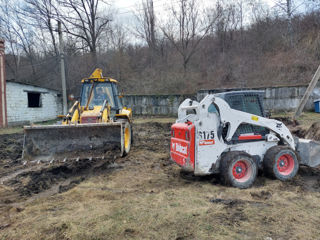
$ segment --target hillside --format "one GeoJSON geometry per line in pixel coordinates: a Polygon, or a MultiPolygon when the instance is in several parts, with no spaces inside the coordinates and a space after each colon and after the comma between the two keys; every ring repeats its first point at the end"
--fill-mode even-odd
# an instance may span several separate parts
{"type": "MultiPolygon", "coordinates": [[[[226,88],[300,85],[308,83],[320,62],[320,15],[318,11],[304,15],[297,15],[292,19],[293,33],[293,41],[289,42],[287,33],[287,21],[280,17],[265,17],[244,28],[232,29],[228,28],[208,34],[201,42],[185,68],[181,57],[174,44],[164,37],[161,42],[157,41],[157,48],[151,49],[147,44],[133,45],[129,42],[124,42],[117,48],[107,49],[97,52],[97,64],[94,64],[90,53],[84,53],[73,48],[69,45],[66,46],[66,63],[68,86],[69,92],[78,95],[81,78],[86,77],[98,66],[103,69],[105,74],[119,80],[125,94],[148,94],[193,93],[199,89],[226,88]]],[[[59,89],[61,84],[60,79],[58,56],[44,56],[38,57],[37,62],[31,67],[28,57],[20,57],[21,66],[18,75],[12,66],[15,58],[11,55],[7,56],[7,78],[59,89]]],[[[193,41],[197,41],[196,37],[193,41]]]]}

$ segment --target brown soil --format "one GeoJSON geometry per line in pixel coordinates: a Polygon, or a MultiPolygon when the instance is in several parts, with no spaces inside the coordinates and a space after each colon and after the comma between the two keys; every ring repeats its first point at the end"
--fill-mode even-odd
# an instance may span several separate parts
{"type": "MultiPolygon", "coordinates": [[[[8,167],[13,165],[14,164],[20,163],[19,158],[21,157],[23,141],[23,135],[21,134],[9,134],[5,135],[0,135],[0,169],[3,168],[8,168],[8,167]]],[[[1,175],[1,169],[0,171],[0,177],[1,175]]]]}
{"type": "Polygon", "coordinates": [[[319,141],[320,139],[320,122],[316,122],[312,124],[306,132],[305,134],[305,138],[311,139],[319,141]]]}
{"type": "Polygon", "coordinates": [[[113,158],[59,162],[22,165],[20,159],[23,135],[10,135],[0,136],[0,238],[8,239],[175,239],[312,239],[320,234],[317,226],[320,221],[320,205],[318,201],[320,191],[320,168],[301,167],[298,174],[292,181],[284,182],[269,179],[260,174],[252,188],[243,190],[222,186],[219,181],[219,176],[196,177],[183,171],[169,160],[170,134],[170,123],[152,121],[134,125],[134,142],[129,155],[124,158],[113,158]],[[29,231],[31,226],[34,231],[29,231]]]}
{"type": "Polygon", "coordinates": [[[301,125],[298,121],[294,121],[290,118],[292,117],[277,117],[276,119],[284,123],[290,130],[294,135],[300,138],[312,139],[313,140],[319,141],[320,139],[320,123],[319,121],[315,122],[308,126],[305,126],[301,125]]]}

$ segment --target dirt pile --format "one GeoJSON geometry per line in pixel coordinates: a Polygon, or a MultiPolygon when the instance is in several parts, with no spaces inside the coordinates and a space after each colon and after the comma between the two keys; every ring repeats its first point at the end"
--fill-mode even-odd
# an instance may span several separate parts
{"type": "Polygon", "coordinates": [[[305,136],[304,137],[308,139],[312,139],[315,140],[320,141],[320,122],[316,122],[312,124],[309,129],[305,132],[305,136]]]}
{"type": "Polygon", "coordinates": [[[23,139],[23,135],[21,134],[8,134],[4,135],[0,135],[0,161],[6,159],[16,160],[20,158],[22,153],[23,139]]]}
{"type": "Polygon", "coordinates": [[[294,120],[290,117],[276,117],[275,119],[282,122],[287,126],[288,126],[294,127],[300,125],[300,123],[298,121],[294,120]]]}
{"type": "Polygon", "coordinates": [[[290,130],[292,134],[300,138],[311,139],[313,140],[320,141],[320,122],[315,122],[308,128],[307,129],[301,125],[300,124],[298,121],[293,120],[289,117],[277,117],[276,119],[284,123],[290,130]]]}

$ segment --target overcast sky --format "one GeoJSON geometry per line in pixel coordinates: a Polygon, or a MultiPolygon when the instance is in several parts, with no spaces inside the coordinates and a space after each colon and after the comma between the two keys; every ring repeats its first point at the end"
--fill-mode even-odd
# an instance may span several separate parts
{"type": "MultiPolygon", "coordinates": [[[[134,6],[142,2],[140,1],[142,0],[113,0],[114,6],[122,10],[122,12],[130,11],[130,10],[134,9],[134,6]]],[[[155,8],[163,8],[163,5],[166,5],[171,4],[172,1],[170,0],[154,0],[154,4],[155,8]]],[[[265,2],[270,6],[273,6],[274,4],[274,0],[262,0],[265,2]]],[[[215,1],[213,0],[205,0],[203,1],[209,3],[215,1]]]]}
{"type": "MultiPolygon", "coordinates": [[[[111,0],[113,9],[116,9],[118,13],[114,15],[116,21],[119,21],[123,23],[128,26],[134,24],[135,19],[133,16],[133,12],[138,10],[142,8],[141,5],[142,0],[111,0]]],[[[172,3],[176,3],[179,1],[177,0],[154,0],[154,6],[155,10],[157,13],[161,12],[165,12],[165,10],[169,8],[172,4],[172,3]]],[[[215,0],[199,0],[203,5],[212,6],[215,2],[215,0]]],[[[261,1],[267,3],[270,7],[274,6],[274,1],[276,0],[261,0],[261,1]]]]}
{"type": "MultiPolygon", "coordinates": [[[[137,18],[133,15],[138,11],[142,12],[142,5],[141,7],[142,0],[111,0],[112,4],[112,8],[116,14],[113,14],[114,19],[114,23],[121,23],[128,31],[135,29],[137,22],[137,18]]],[[[164,18],[160,17],[160,21],[164,19],[168,9],[173,5],[171,4],[177,4],[179,0],[153,0],[154,4],[154,8],[158,17],[163,13],[164,18]]],[[[207,7],[214,6],[216,1],[217,0],[198,0],[204,8],[207,7]]],[[[274,7],[277,0],[260,0],[261,2],[267,4],[270,8],[274,7]]],[[[133,36],[130,36],[131,41],[140,41],[133,36]]],[[[301,0],[294,0],[297,5],[301,0]]],[[[243,24],[247,24],[250,22],[246,22],[243,24]]],[[[299,9],[296,10],[299,11],[299,9]]]]}

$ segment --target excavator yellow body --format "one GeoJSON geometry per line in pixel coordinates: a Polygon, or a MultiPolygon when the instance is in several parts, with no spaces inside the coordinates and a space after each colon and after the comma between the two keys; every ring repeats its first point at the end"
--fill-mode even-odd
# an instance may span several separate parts
{"type": "Polygon", "coordinates": [[[118,92],[117,81],[111,78],[103,77],[101,69],[96,69],[89,78],[82,79],[82,87],[79,100],[75,101],[73,105],[66,116],[62,116],[63,118],[62,124],[58,125],[33,125],[24,127],[24,135],[23,158],[26,160],[44,160],[51,161],[56,159],[83,158],[90,158],[103,157],[111,153],[119,152],[121,156],[128,154],[130,150],[132,138],[132,131],[131,127],[132,119],[132,110],[122,106],[121,97],[118,92]]]}

